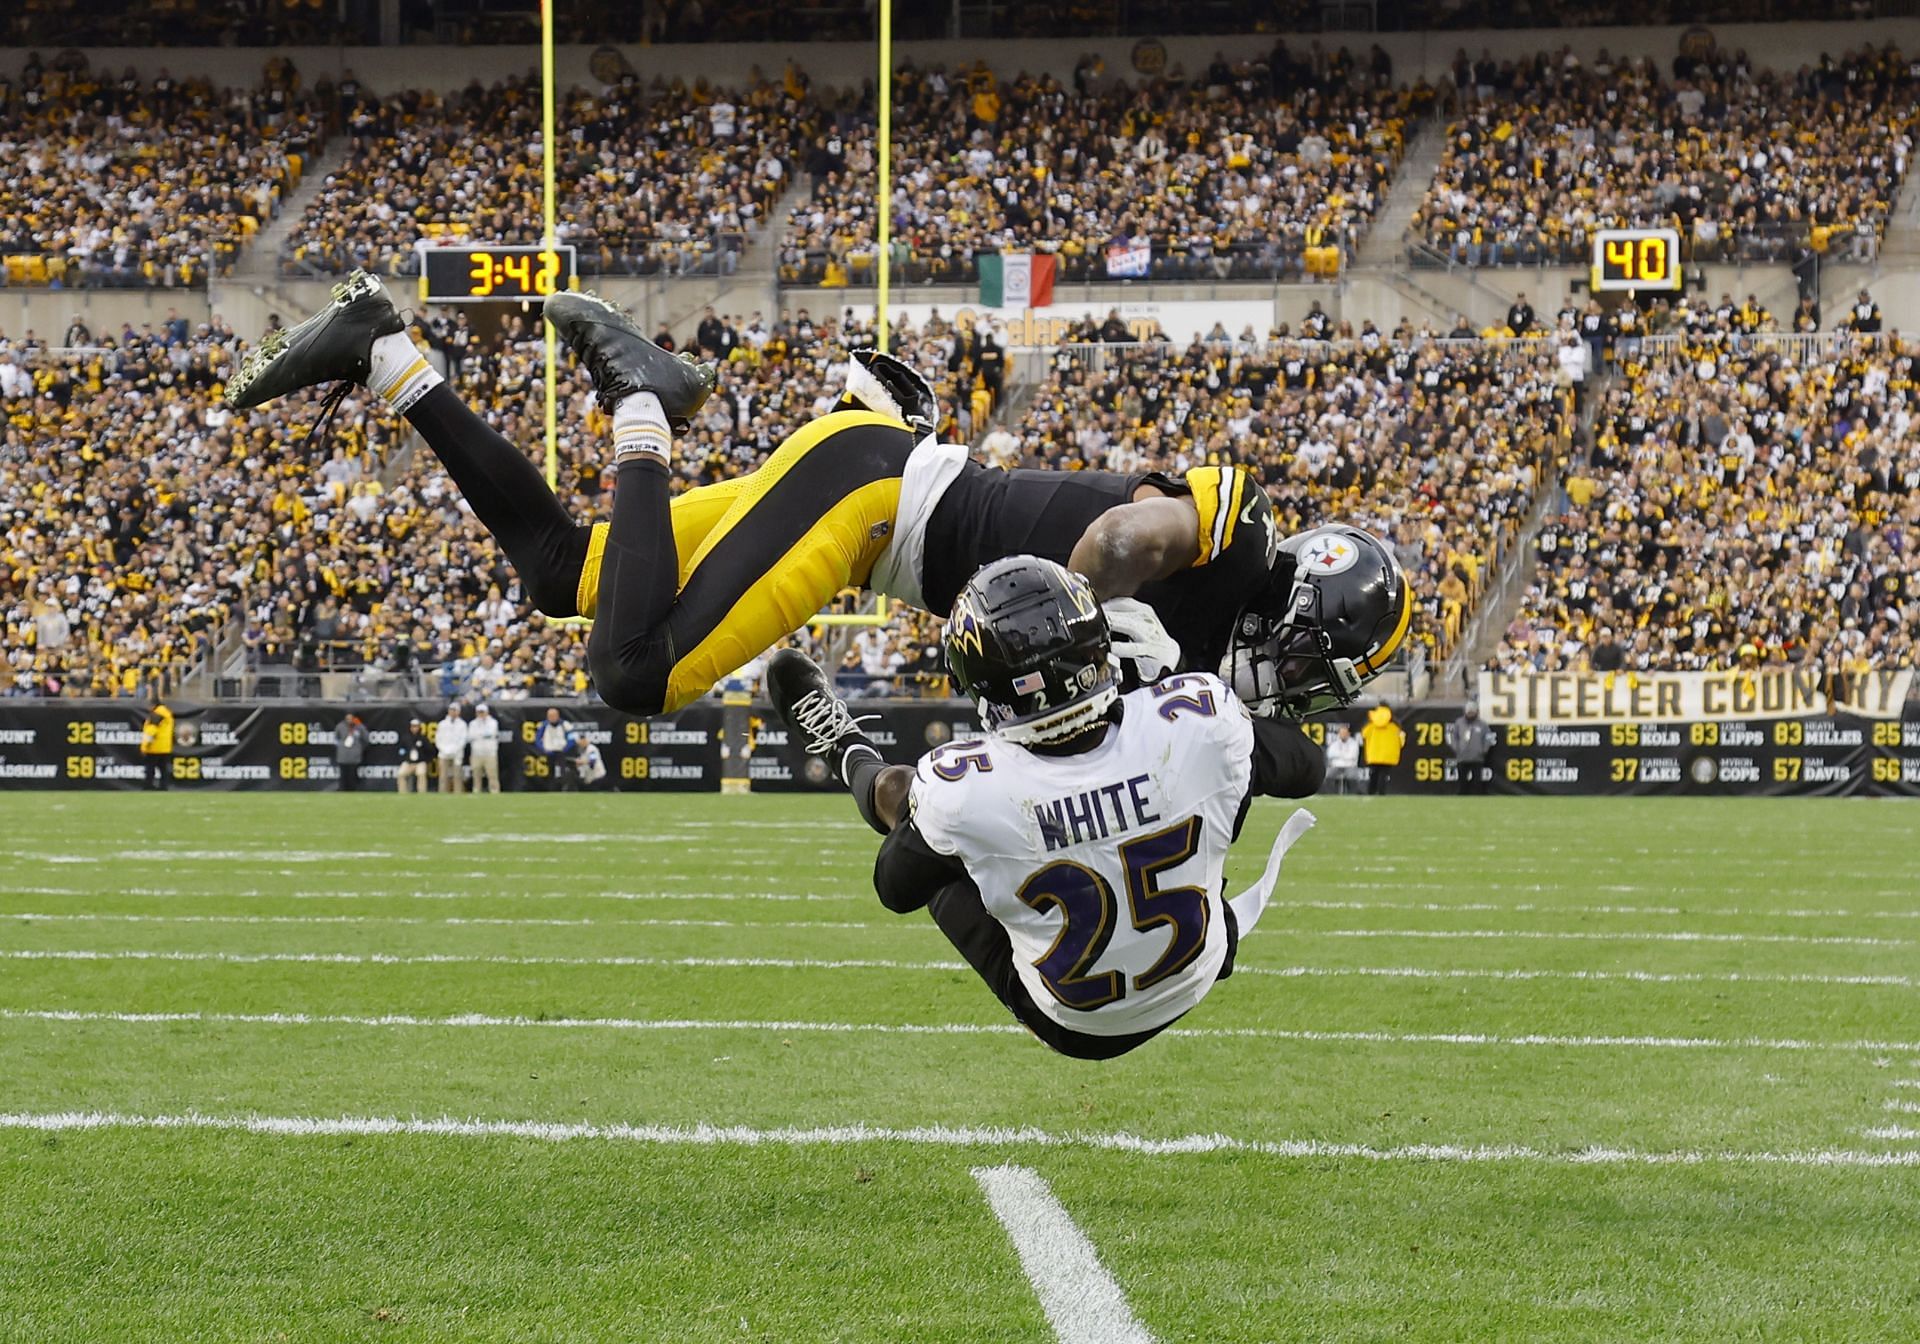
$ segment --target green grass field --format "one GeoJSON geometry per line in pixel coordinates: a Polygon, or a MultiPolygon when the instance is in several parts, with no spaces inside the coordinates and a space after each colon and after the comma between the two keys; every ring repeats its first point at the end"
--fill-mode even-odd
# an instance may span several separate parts
{"type": "MultiPolygon", "coordinates": [[[[841,798],[118,796],[0,794],[0,1340],[485,1340],[1044,1341],[1056,1334],[974,1171],[1006,1162],[1034,1170],[1093,1244],[1145,1333],[1155,1340],[1913,1340],[1920,1335],[1920,807],[1813,801],[1324,800],[1237,972],[1171,1035],[1109,1066],[1064,1061],[1017,1032],[924,916],[889,916],[870,895],[873,838],[841,798]]],[[[1286,808],[1262,805],[1231,876],[1251,878],[1286,808]]]]}

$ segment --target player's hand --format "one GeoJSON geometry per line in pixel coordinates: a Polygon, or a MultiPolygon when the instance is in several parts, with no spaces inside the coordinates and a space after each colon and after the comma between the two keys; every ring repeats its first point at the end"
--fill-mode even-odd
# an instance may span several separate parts
{"type": "Polygon", "coordinates": [[[902,360],[876,350],[864,349],[851,352],[846,392],[871,411],[897,419],[918,430],[931,433],[939,422],[938,401],[931,385],[923,375],[902,360]]]}
{"type": "Polygon", "coordinates": [[[1111,650],[1120,660],[1128,688],[1154,683],[1180,666],[1181,648],[1167,631],[1152,607],[1134,598],[1115,598],[1102,604],[1111,631],[1111,650]]]}

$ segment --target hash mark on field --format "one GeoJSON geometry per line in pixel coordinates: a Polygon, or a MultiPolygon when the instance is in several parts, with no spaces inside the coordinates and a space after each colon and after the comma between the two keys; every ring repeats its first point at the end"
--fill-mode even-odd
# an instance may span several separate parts
{"type": "Polygon", "coordinates": [[[1920,1130],[1899,1125],[1870,1128],[1862,1132],[1869,1138],[1894,1141],[1907,1141],[1920,1139],[1920,1130]]]}
{"type": "Polygon", "coordinates": [[[1920,1102],[1914,1102],[1902,1100],[1889,1100],[1884,1104],[1884,1109],[1893,1112],[1908,1114],[1920,1114],[1920,1102]]]}
{"type": "MultiPolygon", "coordinates": [[[[1025,1029],[1013,1023],[956,1023],[907,1024],[788,1020],[581,1018],[534,1018],[473,1013],[441,1017],[389,1014],[373,1016],[291,1013],[113,1012],[71,1009],[0,1009],[0,1020],[70,1023],[109,1022],[128,1024],[189,1023],[294,1026],[350,1026],[374,1028],[521,1029],[641,1031],[747,1031],[779,1034],[984,1035],[1025,1036],[1025,1029]]],[[[1264,1028],[1172,1028],[1162,1033],[1168,1037],[1196,1039],[1259,1039],[1301,1042],[1475,1046],[1480,1047],[1815,1051],[1856,1052],[1902,1048],[1875,1041],[1827,1042],[1788,1038],[1716,1038],[1596,1035],[1440,1033],[1264,1028]]]]}
{"type": "Polygon", "coordinates": [[[1101,1262],[1093,1245],[1054,1195],[1046,1181],[1031,1169],[1010,1164],[971,1170],[996,1217],[1004,1227],[1060,1344],[1152,1344],[1152,1338],[1133,1314],[1120,1287],[1101,1262]]]}
{"type": "Polygon", "coordinates": [[[196,1111],[153,1115],[78,1111],[51,1113],[0,1113],[0,1128],[51,1133],[102,1129],[205,1130],[283,1137],[412,1135],[416,1136],[525,1139],[546,1142],[596,1140],[665,1145],[720,1146],[832,1146],[887,1142],[950,1148],[1073,1148],[1157,1156],[1201,1155],[1226,1152],[1286,1158],[1347,1159],[1371,1162],[1472,1163],[1536,1162],[1572,1166],[1662,1166],[1733,1165],[1864,1168],[1920,1167],[1920,1151],[1884,1152],[1826,1149],[1771,1151],[1687,1150],[1649,1151],[1601,1146],[1552,1151],[1511,1144],[1485,1145],[1420,1144],[1385,1148],[1317,1140],[1248,1140],[1215,1133],[1156,1139],[1124,1132],[1055,1133],[1034,1128],[928,1126],[893,1128],[856,1124],[812,1129],[701,1125],[694,1126],[435,1118],[212,1115],[196,1111]]]}

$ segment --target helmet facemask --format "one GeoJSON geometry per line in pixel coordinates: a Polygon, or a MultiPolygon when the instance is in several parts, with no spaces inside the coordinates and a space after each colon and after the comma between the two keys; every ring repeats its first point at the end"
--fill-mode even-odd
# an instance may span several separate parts
{"type": "Polygon", "coordinates": [[[1251,608],[1242,613],[1219,673],[1251,711],[1264,717],[1300,718],[1349,705],[1359,696],[1364,682],[1352,659],[1336,656],[1332,640],[1321,619],[1321,591],[1310,582],[1295,582],[1288,608],[1277,617],[1251,608]]]}

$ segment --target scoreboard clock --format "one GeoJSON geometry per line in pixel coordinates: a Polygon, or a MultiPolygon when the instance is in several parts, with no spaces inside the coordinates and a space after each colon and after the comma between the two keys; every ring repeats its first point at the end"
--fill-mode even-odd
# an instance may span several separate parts
{"type": "Polygon", "coordinates": [[[423,302],[530,301],[575,287],[575,248],[569,245],[436,246],[422,242],[417,249],[421,263],[421,298],[423,302]]]}
{"type": "Polygon", "coordinates": [[[1672,229],[1606,229],[1593,233],[1590,290],[1594,292],[1637,290],[1680,290],[1684,286],[1683,263],[1678,232],[1672,229]]]}

